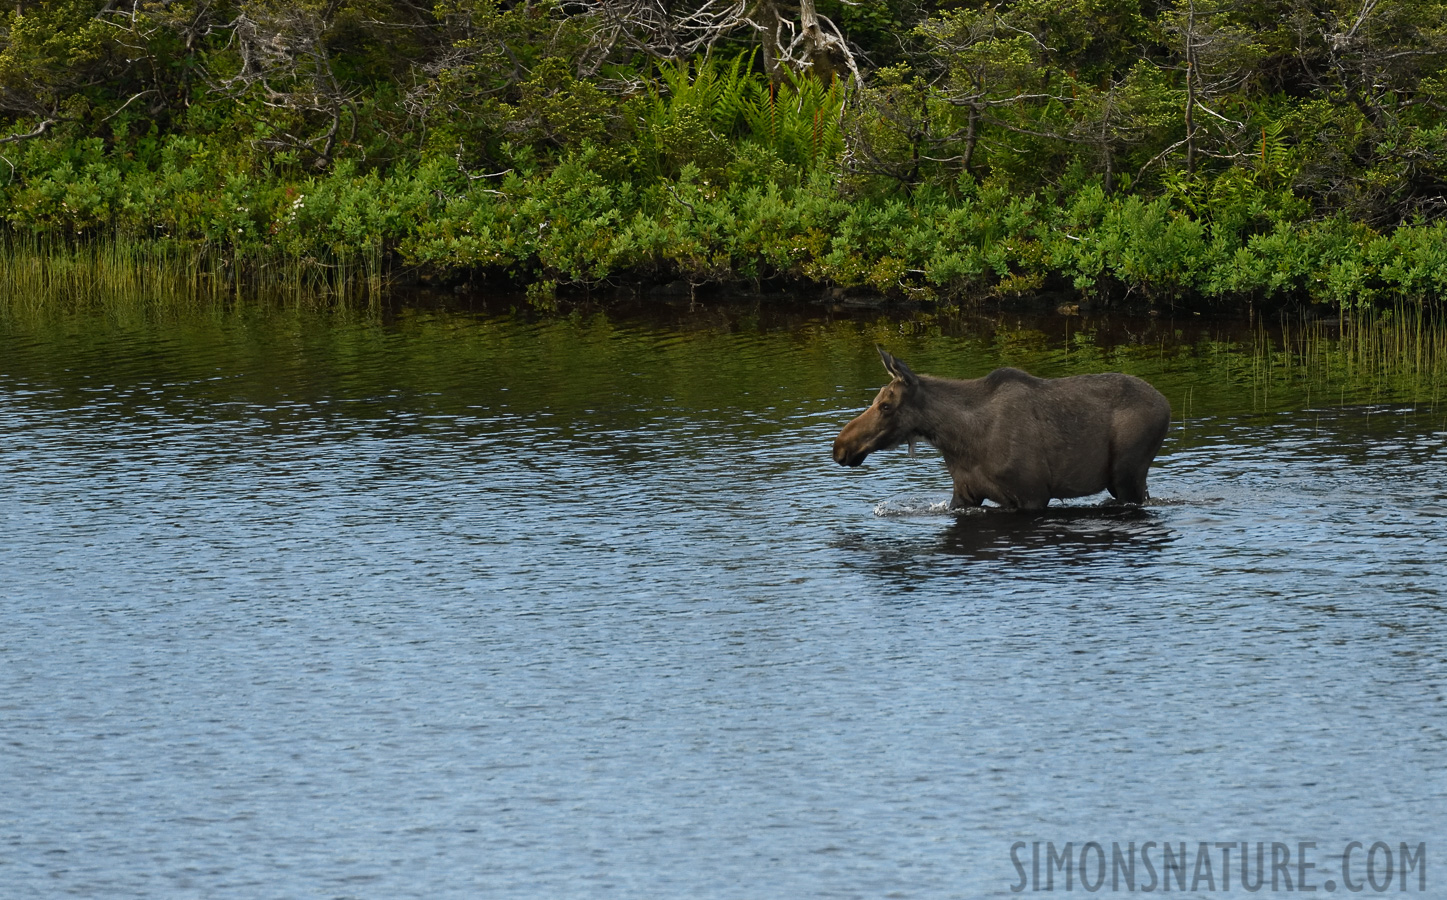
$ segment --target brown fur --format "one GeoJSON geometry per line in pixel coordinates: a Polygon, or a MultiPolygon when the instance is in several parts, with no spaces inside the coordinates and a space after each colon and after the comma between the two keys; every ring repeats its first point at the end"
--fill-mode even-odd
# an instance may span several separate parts
{"type": "Polygon", "coordinates": [[[1147,500],[1146,476],[1168,430],[1171,405],[1161,393],[1135,376],[1113,373],[1041,379],[1014,368],[1001,368],[980,379],[959,380],[917,375],[881,347],[879,352],[892,378],[867,410],[845,426],[834,443],[833,457],[840,465],[859,466],[870,453],[920,439],[940,449],[954,482],[953,507],[979,506],[985,499],[1009,508],[1041,509],[1052,500],[1086,496],[1106,490],[1119,501],[1138,504],[1147,500]]]}

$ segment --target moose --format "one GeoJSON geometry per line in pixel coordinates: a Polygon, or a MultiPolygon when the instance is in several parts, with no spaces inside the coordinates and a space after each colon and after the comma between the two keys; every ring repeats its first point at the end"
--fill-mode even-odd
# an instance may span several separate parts
{"type": "Polygon", "coordinates": [[[878,351],[892,380],[880,390],[872,405],[843,428],[833,444],[833,459],[842,466],[859,467],[869,454],[922,440],[940,450],[954,482],[952,508],[976,507],[988,500],[1002,507],[1024,510],[1044,509],[1052,498],[1065,499],[1092,495],[1106,489],[1119,502],[1141,505],[1147,498],[1147,472],[1167,433],[1171,413],[1169,400],[1138,377],[1113,372],[1040,379],[1016,368],[1000,368],[979,379],[961,380],[917,374],[881,346],[878,351]]]}

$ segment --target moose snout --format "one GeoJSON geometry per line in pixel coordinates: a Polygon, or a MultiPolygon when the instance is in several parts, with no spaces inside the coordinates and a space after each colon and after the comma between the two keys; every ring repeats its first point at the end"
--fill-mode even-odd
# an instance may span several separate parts
{"type": "Polygon", "coordinates": [[[865,433],[862,425],[869,413],[867,411],[846,425],[837,436],[833,444],[833,459],[840,465],[855,467],[861,465],[870,452],[869,434],[865,433]]]}
{"type": "Polygon", "coordinates": [[[833,458],[837,464],[852,467],[856,467],[862,464],[868,453],[854,452],[845,444],[837,439],[833,446],[833,458]]]}

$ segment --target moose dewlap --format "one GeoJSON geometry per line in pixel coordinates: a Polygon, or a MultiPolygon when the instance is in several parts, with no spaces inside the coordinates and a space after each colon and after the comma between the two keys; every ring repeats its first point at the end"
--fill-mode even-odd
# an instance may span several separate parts
{"type": "Polygon", "coordinates": [[[1138,504],[1147,500],[1147,474],[1170,425],[1170,404],[1160,392],[1135,376],[1113,373],[1041,379],[1014,368],[1001,368],[980,379],[958,380],[917,374],[882,348],[878,349],[891,378],[868,409],[845,426],[833,444],[833,459],[841,465],[859,466],[870,453],[920,439],[940,449],[954,483],[952,507],[978,506],[986,499],[1006,508],[1042,509],[1052,500],[1087,496],[1106,490],[1119,501],[1138,504]]]}

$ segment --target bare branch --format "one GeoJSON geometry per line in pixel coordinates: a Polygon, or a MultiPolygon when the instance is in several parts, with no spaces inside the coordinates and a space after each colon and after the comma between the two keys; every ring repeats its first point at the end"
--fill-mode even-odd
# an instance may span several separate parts
{"type": "Polygon", "coordinates": [[[815,0],[693,0],[670,2],[663,0],[588,0],[589,13],[598,21],[597,42],[610,45],[616,43],[661,59],[679,59],[707,52],[723,38],[739,32],[752,32],[761,42],[765,67],[776,80],[784,66],[798,72],[809,71],[824,80],[847,71],[856,88],[864,85],[857,60],[837,24],[817,11],[815,0]]]}
{"type": "Polygon", "coordinates": [[[0,139],[0,144],[12,143],[30,139],[41,136],[52,126],[59,123],[60,119],[56,118],[46,118],[39,123],[36,127],[29,132],[7,136],[0,139]]]}
{"type": "Polygon", "coordinates": [[[1187,143],[1187,140],[1183,138],[1167,147],[1160,152],[1141,167],[1136,176],[1137,181],[1141,178],[1148,169],[1174,151],[1187,143]]]}
{"type": "Polygon", "coordinates": [[[135,93],[129,98],[119,107],[101,120],[102,123],[107,122],[116,116],[138,98],[159,92],[153,89],[149,89],[135,93]]]}

